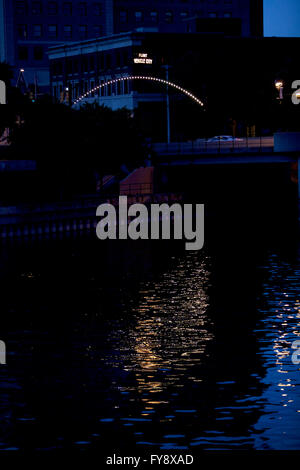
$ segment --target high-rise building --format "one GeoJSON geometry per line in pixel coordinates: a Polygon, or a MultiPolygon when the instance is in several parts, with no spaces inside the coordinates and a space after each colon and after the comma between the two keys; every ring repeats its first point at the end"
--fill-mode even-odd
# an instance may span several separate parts
{"type": "Polygon", "coordinates": [[[137,29],[145,28],[149,31],[170,32],[176,33],[181,32],[204,32],[225,33],[228,35],[237,35],[245,37],[258,36],[263,36],[263,0],[154,0],[150,2],[138,0],[114,0],[114,33],[125,32],[137,29]]]}
{"type": "Polygon", "coordinates": [[[224,34],[228,36],[240,36],[247,37],[263,35],[263,0],[154,0],[150,1],[140,0],[54,0],[0,0],[0,61],[6,61],[14,67],[17,76],[20,69],[25,69],[24,77],[28,84],[36,83],[41,91],[46,91],[49,86],[49,71],[48,48],[60,44],[68,46],[75,42],[124,32],[135,31],[171,32],[181,33],[196,32],[224,34]]]}
{"type": "Polygon", "coordinates": [[[24,76],[28,84],[36,82],[41,90],[45,90],[49,85],[49,72],[48,47],[57,44],[63,44],[68,45],[76,41],[108,35],[113,33],[112,17],[112,0],[98,0],[74,1],[57,0],[53,1],[43,0],[0,0],[0,61],[6,61],[14,67],[17,76],[19,69],[25,69],[24,76]]]}

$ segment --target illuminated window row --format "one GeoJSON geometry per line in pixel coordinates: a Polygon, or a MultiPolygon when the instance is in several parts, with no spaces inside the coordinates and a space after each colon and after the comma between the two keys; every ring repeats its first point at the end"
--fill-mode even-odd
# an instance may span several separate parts
{"type": "Polygon", "coordinates": [[[99,2],[95,2],[91,5],[86,2],[82,2],[68,1],[61,3],[54,1],[38,0],[32,1],[22,0],[20,1],[16,1],[16,14],[21,16],[22,15],[40,15],[44,14],[53,15],[59,15],[70,16],[74,15],[85,16],[91,15],[96,16],[101,16],[103,13],[103,5],[99,2]]]}
{"type": "MultiPolygon", "coordinates": [[[[17,34],[20,39],[28,39],[30,35],[33,38],[40,38],[46,36],[49,38],[56,38],[62,34],[65,38],[72,38],[75,29],[74,26],[70,25],[59,26],[55,24],[44,25],[40,24],[31,25],[23,24],[19,24],[17,27],[17,34]],[[30,28],[30,34],[28,33],[30,28]]],[[[84,39],[88,37],[89,31],[93,37],[97,37],[102,36],[103,32],[103,25],[94,25],[90,27],[87,25],[79,25],[76,28],[76,36],[79,32],[79,38],[84,39]]]]}

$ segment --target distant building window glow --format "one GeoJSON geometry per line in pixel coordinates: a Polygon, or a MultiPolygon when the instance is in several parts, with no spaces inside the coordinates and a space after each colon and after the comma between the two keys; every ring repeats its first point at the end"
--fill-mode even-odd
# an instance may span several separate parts
{"type": "Polygon", "coordinates": [[[152,23],[157,23],[158,21],[158,12],[153,10],[153,11],[150,12],[150,18],[152,23]]]}
{"type": "Polygon", "coordinates": [[[173,12],[169,10],[165,12],[165,19],[166,23],[173,23],[173,12]]]}
{"type": "Polygon", "coordinates": [[[136,23],[141,23],[143,20],[143,12],[141,11],[135,11],[135,19],[136,23]]]}
{"type": "Polygon", "coordinates": [[[57,25],[48,25],[48,36],[52,38],[56,38],[57,36],[57,25]]]}
{"type": "Polygon", "coordinates": [[[72,38],[72,26],[70,25],[65,25],[64,28],[64,34],[65,38],[72,38]]]}
{"type": "Polygon", "coordinates": [[[42,35],[42,25],[33,25],[33,36],[36,37],[41,37],[42,35]]]}

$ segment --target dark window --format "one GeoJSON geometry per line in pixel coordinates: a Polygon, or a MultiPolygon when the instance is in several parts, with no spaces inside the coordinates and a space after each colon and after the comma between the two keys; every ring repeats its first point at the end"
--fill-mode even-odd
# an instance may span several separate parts
{"type": "Polygon", "coordinates": [[[73,67],[72,60],[67,60],[66,68],[67,70],[67,74],[72,74],[73,67]]]}
{"type": "Polygon", "coordinates": [[[51,38],[56,38],[57,36],[57,25],[48,25],[48,36],[51,38]]]}
{"type": "Polygon", "coordinates": [[[57,15],[58,11],[58,7],[57,2],[48,2],[48,14],[51,15],[57,15]]]}
{"type": "Polygon", "coordinates": [[[87,16],[87,6],[86,2],[82,2],[80,3],[79,4],[79,14],[82,16],[87,16]]]}
{"type": "Polygon", "coordinates": [[[173,23],[173,12],[169,10],[165,12],[165,19],[166,23],[173,23]]]}
{"type": "Polygon", "coordinates": [[[62,66],[62,62],[56,62],[53,67],[54,72],[55,76],[57,73],[57,75],[61,75],[62,73],[63,68],[62,66]]]}
{"type": "Polygon", "coordinates": [[[42,6],[41,1],[33,1],[32,4],[32,10],[31,10],[33,15],[38,15],[42,13],[42,6]]]}
{"type": "Polygon", "coordinates": [[[39,25],[33,25],[33,36],[37,38],[37,37],[41,37],[42,35],[42,25],[38,24],[39,25]]]}
{"type": "Polygon", "coordinates": [[[78,73],[78,60],[75,60],[73,64],[73,69],[74,73],[78,73]]]}
{"type": "Polygon", "coordinates": [[[19,46],[18,51],[18,56],[19,60],[28,60],[28,48],[25,46],[19,46]]]}
{"type": "Polygon", "coordinates": [[[33,51],[34,57],[35,60],[39,61],[43,60],[43,47],[39,46],[35,46],[33,51]]]}
{"type": "Polygon", "coordinates": [[[16,14],[19,15],[26,15],[28,10],[27,3],[26,1],[17,1],[16,4],[16,14]]]}
{"type": "Polygon", "coordinates": [[[107,54],[106,57],[106,68],[110,68],[111,66],[111,58],[110,54],[107,54]]]}
{"type": "Polygon", "coordinates": [[[79,25],[79,31],[80,39],[86,39],[87,37],[88,29],[87,25],[79,25]]]}
{"type": "Polygon", "coordinates": [[[72,25],[65,25],[64,28],[64,37],[67,38],[72,38],[72,25]]]}
{"type": "Polygon", "coordinates": [[[96,16],[101,16],[103,11],[102,6],[102,4],[100,3],[94,3],[93,8],[93,14],[96,16]]]}
{"type": "Polygon", "coordinates": [[[151,11],[150,14],[150,18],[152,23],[157,23],[158,21],[158,12],[156,11],[151,11]]]}
{"type": "Polygon", "coordinates": [[[71,16],[72,14],[72,3],[70,2],[64,2],[63,7],[63,14],[67,16],[71,16]]]}
{"type": "Polygon", "coordinates": [[[99,66],[101,70],[104,69],[104,58],[103,54],[100,54],[99,59],[99,66]]]}
{"type": "Polygon", "coordinates": [[[18,25],[17,28],[18,37],[24,39],[26,39],[28,36],[28,29],[27,25],[21,24],[22,25],[18,25]]]}
{"type": "Polygon", "coordinates": [[[92,72],[95,68],[95,61],[93,56],[91,56],[90,59],[90,69],[92,72]]]}
{"type": "Polygon", "coordinates": [[[119,13],[119,17],[120,23],[124,24],[128,22],[128,14],[126,10],[121,10],[119,13]]]}
{"type": "Polygon", "coordinates": [[[136,23],[141,23],[143,20],[143,12],[139,10],[140,11],[135,11],[134,16],[135,14],[135,19],[136,23]]]}
{"type": "Polygon", "coordinates": [[[102,31],[103,33],[102,26],[103,25],[94,25],[93,30],[95,38],[96,37],[102,36],[102,31]]]}
{"type": "Polygon", "coordinates": [[[125,50],[123,53],[123,64],[124,66],[128,65],[128,52],[125,50]]]}
{"type": "Polygon", "coordinates": [[[87,57],[83,57],[82,62],[82,70],[83,72],[87,72],[88,70],[88,61],[87,57]]]}

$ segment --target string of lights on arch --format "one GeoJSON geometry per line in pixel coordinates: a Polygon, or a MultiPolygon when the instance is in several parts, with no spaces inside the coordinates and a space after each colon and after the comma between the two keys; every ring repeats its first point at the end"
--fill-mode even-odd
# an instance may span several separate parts
{"type": "Polygon", "coordinates": [[[85,93],[75,100],[73,102],[73,107],[79,103],[90,95],[96,92],[100,89],[115,83],[130,80],[146,80],[155,82],[163,84],[171,87],[184,94],[194,101],[199,105],[203,107],[204,106],[203,102],[189,91],[170,81],[154,77],[148,76],[127,76],[123,77],[112,79],[97,86],[85,93]]]}

